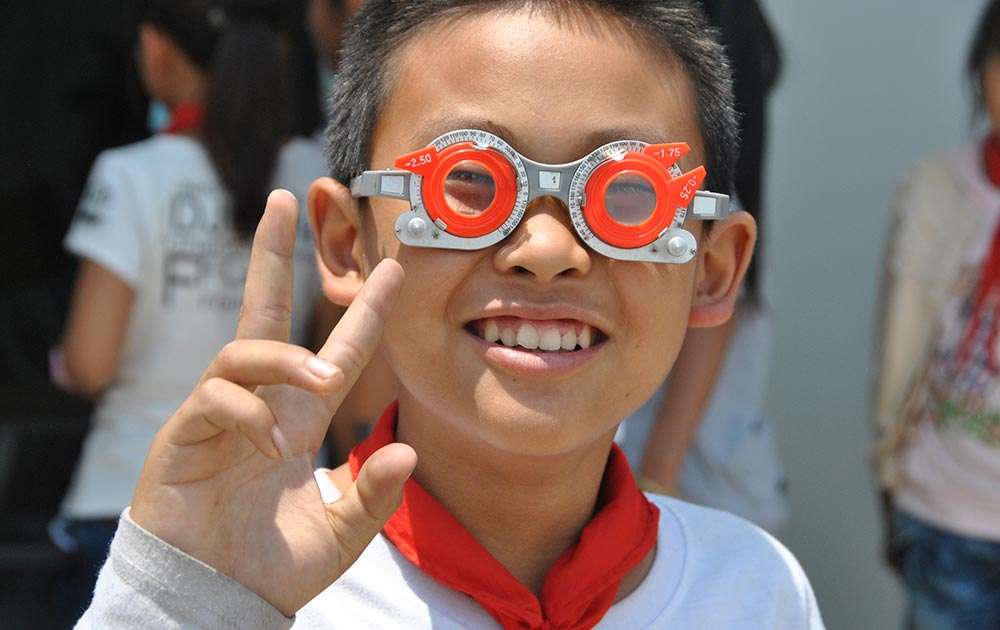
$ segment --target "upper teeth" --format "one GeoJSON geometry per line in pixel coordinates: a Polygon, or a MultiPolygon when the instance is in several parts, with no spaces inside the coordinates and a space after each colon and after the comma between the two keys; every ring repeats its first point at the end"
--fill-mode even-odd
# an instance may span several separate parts
{"type": "Polygon", "coordinates": [[[547,351],[574,350],[578,347],[584,349],[591,347],[593,336],[592,328],[585,324],[579,325],[579,334],[576,326],[570,326],[568,330],[563,331],[559,330],[566,327],[551,326],[539,327],[524,321],[517,323],[489,319],[482,328],[482,338],[491,343],[499,343],[508,347],[522,347],[526,349],[547,351]]]}
{"type": "Polygon", "coordinates": [[[547,329],[542,335],[539,344],[539,348],[546,351],[556,351],[561,349],[562,340],[559,331],[552,329],[547,329]]]}
{"type": "Polygon", "coordinates": [[[521,325],[518,331],[516,339],[518,345],[528,349],[538,349],[539,335],[536,329],[532,326],[526,323],[521,325]]]}
{"type": "MultiPolygon", "coordinates": [[[[511,347],[515,346],[517,343],[516,338],[516,334],[513,329],[505,328],[500,335],[500,339],[504,345],[511,347]]],[[[496,342],[495,338],[492,342],[496,342]]]]}
{"type": "Polygon", "coordinates": [[[487,322],[484,332],[484,338],[491,343],[495,343],[502,337],[496,322],[491,320],[487,322]]]}
{"type": "Polygon", "coordinates": [[[561,348],[565,350],[573,350],[576,348],[577,340],[577,336],[575,330],[571,330],[561,337],[561,348]]]}

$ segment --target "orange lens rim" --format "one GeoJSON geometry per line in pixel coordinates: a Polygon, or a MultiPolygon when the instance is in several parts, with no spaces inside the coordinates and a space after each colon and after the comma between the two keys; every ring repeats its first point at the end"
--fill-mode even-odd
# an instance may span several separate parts
{"type": "Polygon", "coordinates": [[[446,231],[456,236],[472,238],[488,235],[502,226],[511,214],[515,206],[517,191],[517,181],[514,168],[504,156],[494,150],[477,148],[471,143],[460,143],[446,148],[437,155],[433,171],[424,178],[421,189],[426,211],[433,222],[441,221],[447,226],[446,231]],[[485,169],[493,179],[495,190],[493,200],[487,208],[475,216],[461,214],[452,209],[446,200],[446,180],[452,168],[463,162],[473,162],[485,169]]]}
{"type": "Polygon", "coordinates": [[[609,161],[598,167],[591,175],[586,187],[586,204],[582,210],[588,225],[601,240],[613,246],[632,249],[643,247],[655,241],[663,231],[673,223],[677,208],[671,207],[668,180],[664,175],[664,165],[651,157],[640,153],[630,152],[623,159],[609,161]],[[618,222],[609,213],[605,203],[606,194],[613,181],[619,176],[628,171],[639,173],[652,185],[656,199],[656,205],[649,218],[639,224],[629,225],[618,222]]]}

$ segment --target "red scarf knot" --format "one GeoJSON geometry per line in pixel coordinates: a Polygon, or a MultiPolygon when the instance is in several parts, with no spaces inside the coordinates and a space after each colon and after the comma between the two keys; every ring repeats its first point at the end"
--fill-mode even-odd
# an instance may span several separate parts
{"type": "MultiPolygon", "coordinates": [[[[565,551],[546,575],[540,598],[520,582],[498,561],[428,492],[414,479],[407,481],[401,506],[384,527],[383,533],[408,560],[438,582],[473,598],[507,630],[581,630],[595,626],[613,604],[622,579],[646,557],[656,544],[659,515],[658,508],[650,503],[638,488],[624,454],[616,445],[612,445],[601,487],[596,514],[582,531],[576,544],[565,551]]],[[[368,457],[381,447],[394,442],[399,403],[394,403],[385,412],[369,437],[351,452],[348,465],[355,478],[368,457]]]]}
{"type": "Polygon", "coordinates": [[[171,111],[171,116],[168,124],[163,130],[164,133],[171,134],[179,134],[189,132],[198,132],[201,128],[204,116],[204,108],[202,104],[197,102],[186,102],[175,106],[171,111]]]}

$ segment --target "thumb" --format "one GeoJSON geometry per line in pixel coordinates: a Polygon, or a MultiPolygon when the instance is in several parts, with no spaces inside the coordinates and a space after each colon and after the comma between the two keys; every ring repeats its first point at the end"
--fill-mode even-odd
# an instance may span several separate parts
{"type": "Polygon", "coordinates": [[[370,456],[363,466],[356,480],[339,500],[327,506],[327,513],[339,545],[340,569],[341,574],[355,561],[400,505],[404,485],[416,466],[417,458],[415,451],[409,446],[401,443],[394,443],[383,447],[370,456]]]}

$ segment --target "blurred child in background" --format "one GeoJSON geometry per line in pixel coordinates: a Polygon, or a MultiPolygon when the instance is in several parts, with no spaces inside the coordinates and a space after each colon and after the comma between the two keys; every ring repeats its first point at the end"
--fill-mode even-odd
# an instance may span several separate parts
{"type": "MultiPolygon", "coordinates": [[[[85,447],[52,535],[63,548],[79,556],[83,569],[74,590],[85,606],[122,509],[128,505],[149,444],[162,423],[186,396],[201,371],[233,335],[249,258],[250,240],[270,189],[283,186],[304,200],[309,182],[325,173],[325,161],[315,142],[293,137],[295,107],[283,4],[276,0],[146,0],[142,7],[137,50],[145,86],[151,97],[168,105],[172,115],[167,128],[148,140],[105,152],[98,157],[65,244],[82,261],[63,343],[64,361],[58,379],[68,388],[100,398],[85,447]]],[[[297,246],[295,300],[297,313],[319,294],[309,229],[303,220],[297,246]]],[[[302,344],[309,321],[295,320],[292,338],[302,344]]],[[[293,304],[266,314],[275,319],[289,318],[293,304]]]]}
{"type": "Polygon", "coordinates": [[[908,628],[996,629],[1000,620],[1000,311],[1000,71],[1000,2],[992,1],[986,9],[973,43],[968,66],[978,109],[985,112],[989,130],[949,152],[928,157],[912,170],[897,195],[887,256],[876,406],[879,437],[875,463],[889,505],[888,557],[905,582],[909,595],[908,628]]]}
{"type": "Polygon", "coordinates": [[[308,0],[308,23],[314,46],[319,56],[319,66],[328,76],[332,76],[339,60],[339,56],[343,34],[346,24],[360,6],[363,0],[308,0]]]}
{"type": "MultiPolygon", "coordinates": [[[[693,502],[733,512],[776,534],[788,518],[785,480],[772,428],[762,412],[768,384],[772,339],[771,318],[764,300],[761,272],[761,240],[747,276],[746,286],[731,320],[722,326],[689,330],[670,380],[639,410],[620,426],[616,439],[628,455],[633,467],[654,487],[693,502]]],[[[766,236],[761,190],[767,119],[767,99],[780,74],[781,56],[777,41],[757,1],[733,3],[720,0],[701,1],[712,24],[717,27],[733,65],[736,106],[740,116],[740,153],[736,170],[735,191],[741,205],[754,216],[766,236]]]]}

